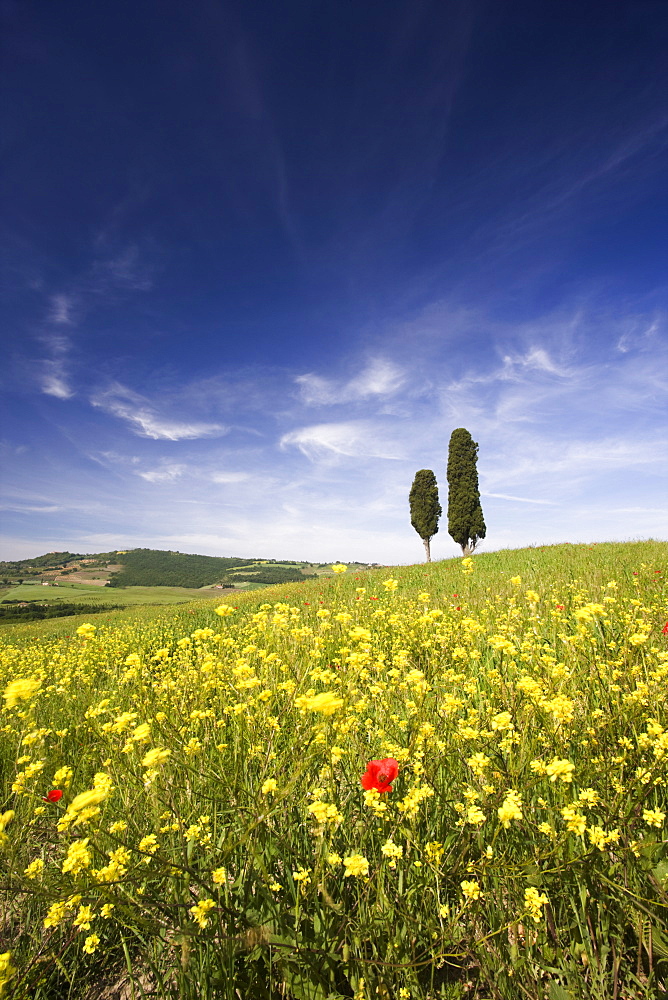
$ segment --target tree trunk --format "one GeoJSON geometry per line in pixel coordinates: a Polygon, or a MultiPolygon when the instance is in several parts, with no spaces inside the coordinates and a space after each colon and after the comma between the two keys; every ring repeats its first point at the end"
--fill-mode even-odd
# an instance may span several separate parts
{"type": "Polygon", "coordinates": [[[426,561],[431,563],[430,546],[430,538],[422,538],[425,549],[426,555],[426,561]]]}
{"type": "Polygon", "coordinates": [[[466,545],[461,545],[462,551],[462,555],[463,557],[467,557],[471,555],[472,550],[468,541],[466,545]]]}

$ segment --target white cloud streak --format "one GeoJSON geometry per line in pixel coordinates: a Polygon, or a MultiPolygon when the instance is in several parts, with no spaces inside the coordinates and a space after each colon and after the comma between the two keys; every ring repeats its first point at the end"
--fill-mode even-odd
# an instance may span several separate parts
{"type": "Polygon", "coordinates": [[[219,437],[228,433],[229,428],[221,424],[190,421],[177,421],[161,416],[147,399],[117,383],[109,389],[91,397],[92,405],[119,419],[124,420],[138,436],[158,440],[177,441],[219,437]]]}
{"type": "Polygon", "coordinates": [[[374,458],[396,460],[403,457],[403,447],[388,440],[386,431],[376,421],[353,421],[325,423],[303,427],[287,433],[280,438],[280,447],[284,449],[294,446],[304,455],[314,462],[322,459],[343,458],[374,458]]]}
{"type": "Polygon", "coordinates": [[[399,367],[386,359],[377,358],[370,361],[360,373],[347,381],[339,381],[323,377],[312,373],[296,376],[295,381],[298,385],[302,402],[308,406],[323,406],[363,401],[378,397],[390,396],[396,394],[404,384],[405,376],[399,367]]]}

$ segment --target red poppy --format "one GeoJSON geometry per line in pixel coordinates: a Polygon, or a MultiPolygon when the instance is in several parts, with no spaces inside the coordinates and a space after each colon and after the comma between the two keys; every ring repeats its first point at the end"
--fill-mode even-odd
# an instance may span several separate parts
{"type": "Polygon", "coordinates": [[[361,777],[361,784],[365,790],[369,790],[374,789],[381,793],[392,791],[391,784],[398,774],[399,770],[399,766],[397,760],[393,758],[387,758],[380,760],[373,760],[368,763],[366,772],[361,777]]]}
{"type": "Polygon", "coordinates": [[[59,789],[50,790],[44,798],[44,800],[53,803],[57,802],[62,798],[63,792],[59,789]]]}
{"type": "Polygon", "coordinates": [[[668,622],[666,622],[662,629],[662,633],[668,635],[668,622]]]}

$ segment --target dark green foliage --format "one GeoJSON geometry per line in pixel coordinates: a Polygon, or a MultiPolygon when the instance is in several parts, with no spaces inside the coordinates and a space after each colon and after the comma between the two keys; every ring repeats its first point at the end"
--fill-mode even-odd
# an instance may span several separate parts
{"type": "Polygon", "coordinates": [[[411,523],[414,528],[424,543],[428,562],[430,560],[430,540],[438,531],[438,521],[443,511],[439,501],[437,481],[432,470],[423,469],[416,472],[409,496],[411,523]]]}
{"type": "Polygon", "coordinates": [[[221,582],[228,585],[247,581],[270,584],[303,580],[307,577],[297,569],[252,563],[247,559],[232,557],[216,557],[147,549],[136,549],[117,556],[123,568],[112,576],[109,585],[114,588],[133,586],[169,586],[191,588],[201,588],[221,582]]]}
{"type": "Polygon", "coordinates": [[[38,602],[28,602],[8,601],[0,603],[0,625],[15,622],[23,622],[80,615],[84,614],[89,615],[102,613],[123,608],[123,605],[106,604],[102,605],[92,604],[77,604],[62,602],[50,602],[42,604],[38,602]]]}
{"type": "Polygon", "coordinates": [[[478,444],[473,441],[469,432],[463,428],[457,428],[451,435],[448,455],[447,474],[449,488],[448,501],[448,532],[456,543],[460,545],[465,555],[473,552],[479,540],[484,539],[486,534],[486,528],[481,507],[478,483],[477,464],[478,444]]]}

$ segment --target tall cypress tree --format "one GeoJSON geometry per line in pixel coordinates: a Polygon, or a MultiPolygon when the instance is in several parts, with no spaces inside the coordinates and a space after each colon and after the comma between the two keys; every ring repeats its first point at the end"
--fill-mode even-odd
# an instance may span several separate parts
{"type": "Polygon", "coordinates": [[[448,502],[448,532],[456,543],[460,545],[464,556],[471,554],[480,540],[485,538],[486,528],[481,507],[478,483],[477,464],[478,444],[473,441],[469,432],[462,427],[453,431],[450,439],[447,469],[447,478],[449,487],[448,502]]]}
{"type": "Polygon", "coordinates": [[[437,482],[433,471],[424,469],[416,473],[409,495],[411,523],[423,541],[425,549],[427,561],[431,562],[430,547],[430,540],[438,531],[438,521],[442,511],[439,501],[437,482]]]}

